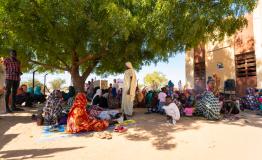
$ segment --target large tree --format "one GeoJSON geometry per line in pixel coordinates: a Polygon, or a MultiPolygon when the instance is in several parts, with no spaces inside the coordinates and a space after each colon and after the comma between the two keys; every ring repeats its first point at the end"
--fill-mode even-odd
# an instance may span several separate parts
{"type": "Polygon", "coordinates": [[[118,73],[124,70],[124,62],[131,61],[136,69],[139,69],[141,65],[148,64],[152,62],[167,61],[169,57],[178,52],[183,50],[187,47],[192,47],[207,40],[215,40],[223,38],[226,35],[231,35],[237,30],[242,28],[247,23],[243,15],[253,10],[256,0],[224,0],[226,1],[212,0],[207,1],[183,0],[0,0],[0,43],[1,55],[8,48],[15,48],[22,54],[18,57],[22,59],[24,68],[29,69],[47,70],[54,71],[60,70],[67,71],[71,74],[74,86],[83,91],[85,80],[92,71],[98,74],[118,73]]]}
{"type": "Polygon", "coordinates": [[[148,86],[154,86],[158,88],[159,86],[163,86],[167,85],[168,80],[167,80],[166,76],[163,73],[155,71],[153,73],[147,74],[144,78],[144,83],[148,86]]]}

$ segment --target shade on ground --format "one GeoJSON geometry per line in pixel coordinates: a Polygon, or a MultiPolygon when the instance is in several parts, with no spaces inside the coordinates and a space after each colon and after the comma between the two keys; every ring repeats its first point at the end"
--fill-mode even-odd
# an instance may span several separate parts
{"type": "Polygon", "coordinates": [[[230,160],[234,159],[243,160],[261,160],[262,138],[262,118],[251,113],[241,113],[241,120],[233,121],[229,121],[225,120],[218,122],[207,121],[201,118],[182,118],[175,127],[166,123],[165,117],[157,114],[143,115],[144,109],[136,109],[135,119],[137,123],[130,126],[128,132],[123,134],[113,133],[113,139],[109,140],[101,140],[91,134],[84,134],[76,136],[59,136],[53,139],[39,140],[42,136],[42,128],[33,123],[30,118],[32,111],[16,114],[2,115],[0,121],[1,130],[0,131],[0,157],[8,159],[60,159],[64,160],[68,159],[79,160],[83,159],[92,160],[148,160],[206,160],[230,160]]]}

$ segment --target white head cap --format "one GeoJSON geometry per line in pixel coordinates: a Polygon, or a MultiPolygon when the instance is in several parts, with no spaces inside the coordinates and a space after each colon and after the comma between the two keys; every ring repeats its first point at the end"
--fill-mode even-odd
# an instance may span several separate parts
{"type": "Polygon", "coordinates": [[[133,67],[131,62],[127,62],[125,63],[126,67],[128,67],[130,69],[134,68],[133,67]]]}

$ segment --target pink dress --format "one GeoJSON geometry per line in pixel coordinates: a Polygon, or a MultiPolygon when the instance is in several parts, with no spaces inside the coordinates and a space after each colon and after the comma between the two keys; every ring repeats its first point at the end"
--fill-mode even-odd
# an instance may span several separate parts
{"type": "Polygon", "coordinates": [[[185,108],[184,111],[185,115],[188,116],[193,116],[194,108],[185,108]]]}

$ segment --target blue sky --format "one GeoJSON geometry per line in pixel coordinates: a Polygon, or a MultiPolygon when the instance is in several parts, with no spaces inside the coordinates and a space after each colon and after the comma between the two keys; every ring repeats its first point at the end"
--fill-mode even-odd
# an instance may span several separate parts
{"type": "MultiPolygon", "coordinates": [[[[154,71],[158,71],[164,74],[167,78],[167,79],[172,80],[177,86],[178,81],[181,80],[184,85],[185,83],[185,54],[178,54],[175,56],[170,58],[168,63],[163,62],[159,62],[157,65],[153,64],[152,64],[148,66],[143,66],[141,70],[137,72],[137,76],[139,80],[139,84],[144,82],[143,80],[146,74],[151,73],[154,71]]],[[[47,77],[47,86],[49,86],[49,82],[57,78],[61,78],[66,80],[66,84],[68,87],[71,83],[71,77],[69,73],[65,72],[64,74],[48,74],[47,77]]],[[[32,79],[32,73],[27,73],[22,75],[21,80],[22,82],[27,80],[32,79]]],[[[107,77],[102,79],[106,79],[111,83],[115,77],[117,80],[118,78],[122,79],[123,75],[121,73],[120,75],[112,76],[107,77]]],[[[42,82],[43,84],[44,80],[44,74],[42,74],[36,73],[35,78],[42,82]]],[[[90,80],[92,78],[100,79],[102,77],[99,77],[93,74],[91,74],[88,78],[87,80],[90,80]]]]}

